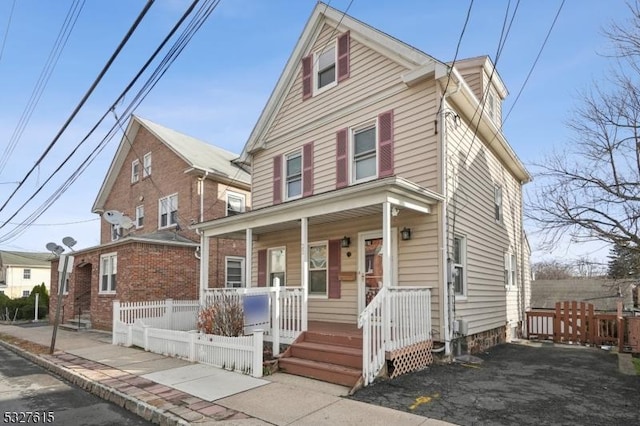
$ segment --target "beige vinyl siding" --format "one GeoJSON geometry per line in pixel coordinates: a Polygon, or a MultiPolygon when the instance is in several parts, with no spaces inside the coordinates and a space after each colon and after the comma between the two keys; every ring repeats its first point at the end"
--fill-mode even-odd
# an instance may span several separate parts
{"type": "MultiPolygon", "coordinates": [[[[432,321],[435,328],[439,323],[439,280],[437,232],[437,217],[433,215],[421,215],[402,210],[392,223],[397,232],[405,226],[412,228],[413,238],[409,241],[403,241],[397,236],[398,260],[398,280],[392,285],[417,286],[433,286],[432,295],[432,321]]],[[[346,236],[351,238],[350,248],[341,248],[341,272],[359,272],[358,257],[359,233],[364,232],[382,230],[382,219],[381,214],[359,218],[346,222],[313,225],[310,218],[309,233],[309,242],[316,242],[340,239],[346,236]]],[[[351,323],[356,323],[358,314],[358,281],[341,281],[341,298],[335,299],[309,297],[308,320],[351,323]]],[[[300,229],[294,229],[287,231],[260,235],[254,245],[254,251],[278,247],[286,247],[286,285],[291,286],[301,286],[301,274],[300,229]]],[[[255,287],[257,280],[257,255],[254,253],[252,280],[255,287]]]]}
{"type": "Polygon", "coordinates": [[[477,99],[482,99],[483,87],[484,89],[482,76],[483,74],[481,67],[471,69],[467,69],[460,71],[460,73],[469,87],[470,87],[477,99]]]}
{"type": "Polygon", "coordinates": [[[394,140],[395,174],[431,190],[437,190],[438,173],[437,168],[438,148],[434,125],[434,119],[437,108],[434,82],[431,81],[409,88],[399,81],[395,86],[396,90],[395,94],[374,104],[355,109],[324,124],[303,132],[298,136],[282,139],[269,145],[267,149],[255,155],[253,163],[253,201],[254,209],[272,205],[273,189],[273,157],[291,152],[302,147],[305,143],[314,142],[314,194],[335,190],[336,180],[336,132],[342,128],[357,126],[377,119],[377,114],[394,109],[394,140]]]}
{"type": "MultiPolygon", "coordinates": [[[[407,69],[361,44],[351,36],[350,65],[350,77],[332,88],[303,101],[302,96],[302,73],[301,66],[298,67],[298,73],[280,109],[265,136],[267,144],[275,139],[280,138],[289,132],[358,100],[366,98],[378,91],[396,84],[400,81],[400,74],[407,69]]],[[[332,27],[325,24],[310,52],[321,50],[330,43],[334,43],[340,33],[336,31],[332,27]]]]}
{"type": "MultiPolygon", "coordinates": [[[[504,275],[504,254],[511,251],[520,259],[521,236],[521,189],[519,184],[478,136],[474,140],[473,129],[468,127],[468,121],[462,116],[459,125],[448,127],[447,150],[449,218],[450,232],[466,236],[467,284],[467,299],[456,298],[456,317],[466,319],[469,323],[469,335],[505,325],[509,319],[518,318],[518,294],[516,290],[506,290],[504,275]],[[503,210],[503,223],[496,223],[494,216],[494,188],[496,184],[502,186],[503,210]]],[[[518,260],[518,277],[521,266],[518,260]]]]}

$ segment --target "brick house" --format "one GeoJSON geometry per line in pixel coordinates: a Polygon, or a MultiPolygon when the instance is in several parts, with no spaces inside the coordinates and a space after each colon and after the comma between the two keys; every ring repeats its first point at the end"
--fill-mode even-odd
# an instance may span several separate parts
{"type": "MultiPolygon", "coordinates": [[[[93,205],[92,211],[102,216],[99,246],[76,251],[74,268],[63,294],[62,322],[81,316],[90,320],[92,328],[111,329],[113,300],[124,302],[159,300],[167,298],[197,300],[199,293],[200,236],[188,226],[195,223],[244,212],[250,205],[250,175],[231,161],[238,155],[133,115],[93,205]],[[104,219],[120,212],[126,218],[117,224],[104,219]]],[[[238,286],[241,281],[245,250],[244,243],[236,240],[216,239],[208,255],[210,267],[208,279],[211,287],[238,286]]],[[[53,260],[51,267],[52,295],[58,291],[58,260],[53,260]]],[[[50,306],[50,318],[54,317],[57,300],[52,296],[50,306]]]]}

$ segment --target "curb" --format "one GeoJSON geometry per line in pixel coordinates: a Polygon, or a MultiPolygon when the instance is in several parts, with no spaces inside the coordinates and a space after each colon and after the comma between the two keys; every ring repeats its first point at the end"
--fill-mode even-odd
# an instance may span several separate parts
{"type": "Polygon", "coordinates": [[[42,367],[65,380],[102,399],[113,403],[153,423],[163,426],[188,426],[190,423],[156,407],[140,401],[115,389],[100,384],[72,372],[50,362],[40,356],[35,355],[7,342],[0,340],[1,345],[32,362],[42,367]]]}

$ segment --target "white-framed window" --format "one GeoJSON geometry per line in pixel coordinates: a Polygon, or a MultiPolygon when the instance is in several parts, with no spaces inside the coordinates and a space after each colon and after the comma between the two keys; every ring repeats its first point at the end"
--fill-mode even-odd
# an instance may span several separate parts
{"type": "Polygon", "coordinates": [[[231,191],[226,191],[226,215],[228,216],[235,215],[241,213],[245,211],[245,195],[240,193],[236,193],[231,191]]]}
{"type": "Polygon", "coordinates": [[[165,197],[159,199],[159,228],[165,228],[177,225],[178,216],[177,218],[178,206],[178,194],[172,194],[172,195],[165,197]]]}
{"type": "Polygon", "coordinates": [[[494,188],[494,218],[497,223],[503,223],[503,198],[502,187],[497,184],[494,188]]]}
{"type": "Polygon", "coordinates": [[[309,296],[327,296],[328,282],[328,245],[326,241],[325,242],[309,243],[309,269],[308,290],[309,296]]]}
{"type": "Polygon", "coordinates": [[[143,178],[151,175],[152,171],[152,159],[151,152],[144,154],[143,161],[143,178]]]}
{"type": "Polygon", "coordinates": [[[138,159],[136,159],[132,161],[131,170],[131,183],[135,183],[139,181],[140,177],[140,163],[138,159]]]}
{"type": "Polygon", "coordinates": [[[493,94],[494,93],[489,92],[487,96],[486,105],[487,113],[489,117],[493,120],[495,120],[495,98],[493,94]]]}
{"type": "Polygon", "coordinates": [[[508,252],[504,254],[504,261],[505,267],[504,265],[505,286],[511,287],[515,287],[517,284],[517,262],[515,254],[508,252]]]}
{"type": "Polygon", "coordinates": [[[337,85],[337,75],[336,71],[337,57],[337,51],[335,43],[323,50],[324,51],[319,51],[314,54],[314,72],[313,76],[314,82],[314,94],[317,94],[329,89],[337,85]]]}
{"type": "Polygon", "coordinates": [[[22,297],[29,297],[30,293],[30,291],[28,290],[23,290],[22,295],[22,297]]]}
{"type": "Polygon", "coordinates": [[[99,293],[116,293],[117,273],[117,253],[108,253],[100,256],[100,284],[99,293]]]}
{"type": "Polygon", "coordinates": [[[466,297],[467,293],[466,282],[466,239],[464,236],[456,235],[453,238],[452,266],[453,270],[452,271],[453,276],[454,292],[455,296],[466,297]]]}
{"type": "Polygon", "coordinates": [[[284,156],[285,180],[285,199],[292,199],[299,198],[302,194],[302,151],[296,151],[296,152],[288,154],[284,156]]]}
{"type": "Polygon", "coordinates": [[[377,127],[375,122],[361,127],[352,129],[351,136],[351,180],[353,183],[365,181],[375,178],[377,175],[377,127]]]}
{"type": "Polygon", "coordinates": [[[230,256],[225,256],[225,274],[226,280],[225,280],[227,288],[236,288],[245,287],[245,279],[244,275],[245,267],[245,261],[244,257],[230,256]]]}
{"type": "Polygon", "coordinates": [[[136,228],[142,228],[144,225],[144,205],[140,205],[136,207],[135,212],[135,224],[136,228]]]}
{"type": "Polygon", "coordinates": [[[112,241],[116,241],[120,238],[121,234],[121,229],[120,225],[116,224],[112,224],[110,225],[111,239],[112,241]]]}
{"type": "Polygon", "coordinates": [[[31,279],[31,269],[23,269],[23,279],[31,279]]]}
{"type": "Polygon", "coordinates": [[[275,286],[278,282],[280,286],[284,286],[286,282],[286,247],[268,248],[268,282],[269,286],[275,286]]]}

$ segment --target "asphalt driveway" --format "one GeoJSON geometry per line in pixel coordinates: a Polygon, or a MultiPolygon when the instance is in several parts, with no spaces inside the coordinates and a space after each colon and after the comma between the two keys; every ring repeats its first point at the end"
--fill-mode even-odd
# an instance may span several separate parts
{"type": "Polygon", "coordinates": [[[352,398],[358,400],[463,425],[640,425],[640,376],[627,376],[619,372],[617,355],[595,348],[542,345],[538,347],[506,343],[478,356],[485,362],[478,364],[435,365],[421,371],[391,380],[377,382],[357,392],[352,398]]]}

